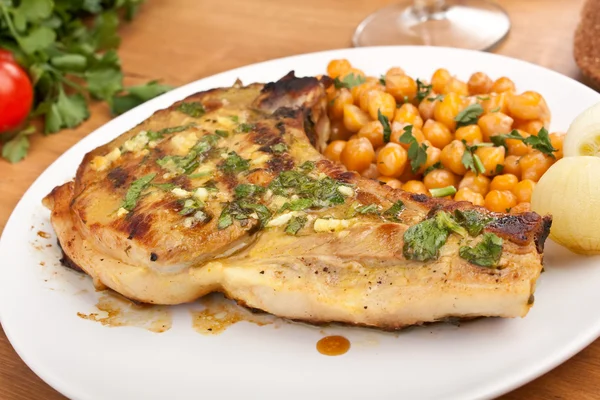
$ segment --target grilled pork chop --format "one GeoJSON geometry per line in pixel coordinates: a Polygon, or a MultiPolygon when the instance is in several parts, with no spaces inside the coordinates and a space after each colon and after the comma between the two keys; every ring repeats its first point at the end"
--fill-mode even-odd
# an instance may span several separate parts
{"type": "Polygon", "coordinates": [[[89,274],[97,286],[106,286],[136,301],[158,304],[187,303],[216,290],[242,304],[286,318],[317,323],[340,322],[391,329],[453,317],[499,316],[508,317],[525,316],[532,303],[535,282],[542,270],[542,249],[552,221],[531,212],[519,215],[494,214],[465,202],[455,202],[404,192],[359,176],[323,158],[319,151],[326,144],[328,128],[325,89],[332,83],[328,78],[296,78],[292,73],[277,82],[211,90],[193,95],[157,113],[133,129],[85,156],[74,181],[55,188],[43,201],[52,212],[51,219],[67,261],[89,274]]]}

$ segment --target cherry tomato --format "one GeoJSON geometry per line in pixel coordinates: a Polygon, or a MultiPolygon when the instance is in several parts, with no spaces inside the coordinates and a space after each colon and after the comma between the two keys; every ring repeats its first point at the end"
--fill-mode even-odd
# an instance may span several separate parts
{"type": "Polygon", "coordinates": [[[33,87],[26,72],[12,59],[12,55],[4,50],[0,50],[0,133],[2,133],[16,128],[25,120],[30,111],[33,100],[33,87]]]}

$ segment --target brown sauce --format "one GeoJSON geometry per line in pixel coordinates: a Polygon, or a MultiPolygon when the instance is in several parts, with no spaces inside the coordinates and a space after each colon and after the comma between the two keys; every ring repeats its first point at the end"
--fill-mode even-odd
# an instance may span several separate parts
{"type": "Polygon", "coordinates": [[[350,349],[350,341],[344,337],[335,335],[336,336],[327,336],[323,338],[318,341],[316,347],[319,352],[324,355],[331,356],[336,356],[344,354],[350,349]]]}
{"type": "Polygon", "coordinates": [[[164,306],[146,305],[142,305],[136,304],[117,294],[111,291],[107,291],[100,296],[96,306],[99,311],[88,314],[80,313],[76,314],[81,318],[99,322],[105,326],[113,327],[124,326],[132,326],[146,329],[150,331],[159,333],[164,332],[170,329],[172,325],[172,318],[168,307],[164,306]]]}
{"type": "Polygon", "coordinates": [[[242,321],[253,323],[260,326],[272,324],[277,318],[268,314],[258,313],[254,313],[238,305],[234,301],[224,298],[223,295],[215,293],[206,296],[200,299],[199,303],[203,305],[204,309],[191,311],[193,328],[198,332],[202,334],[209,335],[219,334],[231,326],[242,321]]]}

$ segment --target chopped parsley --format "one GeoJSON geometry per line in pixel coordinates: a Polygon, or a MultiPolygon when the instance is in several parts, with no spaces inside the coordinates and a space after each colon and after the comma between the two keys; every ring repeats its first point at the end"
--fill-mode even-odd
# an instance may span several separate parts
{"type": "Polygon", "coordinates": [[[495,108],[490,110],[489,112],[491,113],[495,113],[500,111],[501,109],[501,107],[499,106],[495,108]]]}
{"type": "Polygon", "coordinates": [[[383,213],[383,216],[387,219],[392,221],[399,222],[399,217],[398,219],[399,214],[403,211],[405,207],[403,202],[400,200],[398,200],[388,209],[383,213]]]}
{"type": "Polygon", "coordinates": [[[477,96],[477,100],[481,101],[485,101],[490,100],[490,97],[488,96],[477,96]]]}
{"type": "Polygon", "coordinates": [[[441,94],[434,97],[428,97],[427,100],[431,102],[438,101],[443,101],[444,97],[445,96],[441,94]]]}
{"type": "Polygon", "coordinates": [[[237,115],[233,115],[228,117],[235,123],[239,123],[239,117],[237,115]]]}
{"type": "Polygon", "coordinates": [[[287,151],[288,150],[287,146],[283,143],[278,143],[272,146],[271,145],[271,150],[272,150],[274,154],[281,154],[287,151]]]}
{"type": "Polygon", "coordinates": [[[128,211],[130,211],[134,209],[141,194],[150,184],[156,175],[156,173],[150,173],[134,181],[129,188],[127,192],[124,200],[120,206],[128,211]]]}
{"type": "Polygon", "coordinates": [[[458,128],[464,126],[476,124],[479,116],[483,114],[484,110],[480,103],[476,103],[468,106],[460,112],[457,115],[454,120],[457,122],[456,127],[458,128]]]}
{"type": "Polygon", "coordinates": [[[257,185],[251,184],[240,184],[234,188],[234,192],[236,199],[251,198],[257,196],[265,192],[265,188],[257,185]]]}
{"type": "Polygon", "coordinates": [[[255,125],[253,124],[246,123],[242,123],[238,125],[236,129],[236,132],[241,133],[247,133],[255,129],[255,125]]]}
{"type": "Polygon", "coordinates": [[[215,130],[215,134],[224,138],[225,138],[229,136],[229,132],[225,130],[215,130]]]}
{"type": "Polygon", "coordinates": [[[310,198],[298,198],[300,199],[291,200],[293,201],[284,203],[279,212],[282,212],[287,210],[296,211],[301,211],[310,208],[314,205],[314,200],[310,198]]]}
{"type": "Polygon", "coordinates": [[[250,165],[249,161],[239,156],[236,152],[233,151],[228,153],[228,157],[219,165],[219,168],[226,173],[232,174],[242,172],[248,170],[250,165]]]}
{"type": "Polygon", "coordinates": [[[165,128],[157,131],[150,130],[146,132],[149,141],[156,140],[164,138],[164,135],[181,132],[197,125],[192,123],[185,125],[165,128]]]}
{"type": "Polygon", "coordinates": [[[477,154],[475,154],[476,149],[480,147],[490,147],[494,145],[491,143],[477,143],[471,146],[466,145],[466,141],[463,140],[463,144],[465,144],[465,150],[461,159],[461,161],[465,168],[472,171],[478,175],[485,172],[485,168],[481,160],[477,154]]]}
{"type": "Polygon", "coordinates": [[[416,172],[427,160],[427,150],[428,146],[424,144],[419,145],[415,137],[413,136],[412,131],[413,125],[409,125],[404,128],[404,133],[400,136],[399,141],[402,143],[409,144],[408,157],[410,161],[412,172],[416,172]]]}
{"type": "Polygon", "coordinates": [[[385,86],[386,84],[386,82],[385,75],[380,75],[379,81],[380,83],[381,84],[385,86]]]}
{"type": "Polygon", "coordinates": [[[274,194],[289,197],[296,195],[302,199],[308,199],[312,201],[312,206],[321,207],[327,207],[338,204],[344,204],[345,198],[338,189],[345,185],[329,177],[321,179],[315,179],[309,176],[304,172],[292,170],[283,172],[270,183],[269,187],[274,194]]]}
{"type": "Polygon", "coordinates": [[[185,216],[195,213],[199,209],[204,207],[204,204],[200,201],[196,199],[192,198],[181,201],[183,202],[183,207],[179,214],[185,216]]]}
{"type": "Polygon", "coordinates": [[[450,214],[444,211],[440,211],[433,217],[425,220],[408,228],[404,234],[403,254],[406,259],[421,261],[427,261],[437,259],[439,255],[439,250],[446,242],[450,232],[454,232],[462,236],[466,235],[466,230],[455,221],[450,214]]]}
{"type": "Polygon", "coordinates": [[[334,79],[334,85],[336,89],[346,88],[351,89],[352,87],[360,85],[366,81],[365,77],[352,73],[351,73],[343,77],[340,81],[339,77],[334,79]]]}
{"type": "Polygon", "coordinates": [[[532,147],[532,148],[552,157],[555,158],[553,153],[558,150],[552,146],[549,136],[548,131],[542,127],[537,136],[533,135],[525,138],[516,130],[511,131],[509,134],[504,134],[494,135],[490,137],[491,141],[497,146],[502,146],[506,147],[506,140],[511,139],[520,140],[527,145],[532,147]]]}
{"type": "Polygon", "coordinates": [[[376,204],[368,204],[370,205],[365,205],[355,208],[356,212],[360,214],[379,214],[379,206],[376,204]]]}
{"type": "Polygon", "coordinates": [[[205,114],[205,109],[201,102],[182,102],[177,108],[177,110],[192,117],[200,117],[205,114]]]}
{"type": "Polygon", "coordinates": [[[308,220],[306,216],[295,216],[290,220],[285,229],[285,233],[292,235],[295,235],[304,227],[308,220]]]}
{"type": "Polygon", "coordinates": [[[459,252],[459,256],[473,264],[484,267],[493,268],[497,267],[500,260],[503,248],[503,239],[492,233],[485,233],[483,236],[482,241],[473,247],[465,246],[460,247],[459,252]]]}
{"type": "Polygon", "coordinates": [[[223,209],[219,217],[217,224],[217,228],[220,230],[224,229],[232,225],[235,220],[244,221],[250,218],[255,212],[260,222],[260,226],[263,227],[267,223],[271,216],[271,213],[265,205],[258,203],[254,203],[244,200],[229,202],[223,209]]]}
{"type": "Polygon", "coordinates": [[[189,178],[192,179],[196,179],[206,177],[212,175],[212,171],[203,171],[205,172],[201,172],[189,175],[189,178]]]}
{"type": "Polygon", "coordinates": [[[432,85],[427,85],[418,79],[416,80],[417,86],[417,92],[416,97],[419,103],[430,95],[432,89],[432,85]]]}
{"type": "Polygon", "coordinates": [[[454,219],[462,226],[466,229],[469,235],[474,237],[479,235],[488,224],[493,221],[493,218],[488,217],[479,212],[475,210],[455,210],[454,215],[454,219]]]}
{"type": "Polygon", "coordinates": [[[381,124],[382,124],[383,130],[383,137],[384,143],[386,143],[390,142],[391,136],[391,129],[389,120],[387,116],[383,115],[379,109],[378,110],[378,119],[381,124]]]}
{"type": "Polygon", "coordinates": [[[186,174],[191,174],[199,165],[201,160],[208,151],[212,149],[212,147],[207,139],[211,135],[207,135],[194,145],[186,156],[178,156],[170,155],[156,160],[157,164],[164,168],[169,168],[169,165],[173,165],[175,168],[180,169],[186,174]]]}
{"type": "Polygon", "coordinates": [[[300,170],[306,173],[313,171],[315,167],[315,163],[311,161],[305,161],[304,163],[299,166],[300,170]]]}

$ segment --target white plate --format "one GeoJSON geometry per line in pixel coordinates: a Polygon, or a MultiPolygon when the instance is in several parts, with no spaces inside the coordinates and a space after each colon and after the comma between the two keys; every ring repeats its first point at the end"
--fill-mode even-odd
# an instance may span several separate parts
{"type": "Polygon", "coordinates": [[[378,76],[392,66],[401,66],[410,75],[428,79],[436,68],[443,67],[465,80],[475,71],[484,71],[492,77],[509,76],[520,90],[536,90],[544,95],[553,113],[552,130],[564,130],[578,113],[600,100],[598,93],[562,75],[537,66],[493,54],[441,48],[413,47],[381,47],[337,50],[270,61],[226,72],[186,85],[149,102],[103,126],[67,151],[38,178],[16,207],[4,231],[0,245],[0,317],[5,331],[20,356],[41,378],[68,397],[80,399],[113,399],[284,398],[292,399],[323,398],[466,399],[495,397],[531,380],[566,360],[600,335],[600,267],[596,258],[577,257],[548,242],[546,253],[546,270],[539,282],[535,305],[526,318],[509,320],[491,319],[474,321],[458,327],[441,324],[391,334],[367,329],[344,327],[323,328],[328,333],[341,333],[351,340],[352,350],[340,357],[325,357],[316,351],[315,344],[322,336],[321,329],[297,324],[257,326],[242,321],[218,336],[203,336],[193,331],[187,305],[174,308],[173,329],[160,334],[133,327],[109,328],[76,316],[77,312],[93,312],[98,294],[91,289],[91,281],[59,266],[54,234],[49,240],[36,236],[38,230],[52,232],[46,211],[39,202],[54,186],[70,179],[85,153],[107,142],[159,110],[192,93],[214,87],[231,85],[239,76],[245,83],[276,80],[292,69],[299,75],[323,74],[329,59],[346,58],[370,75],[378,76]]]}

